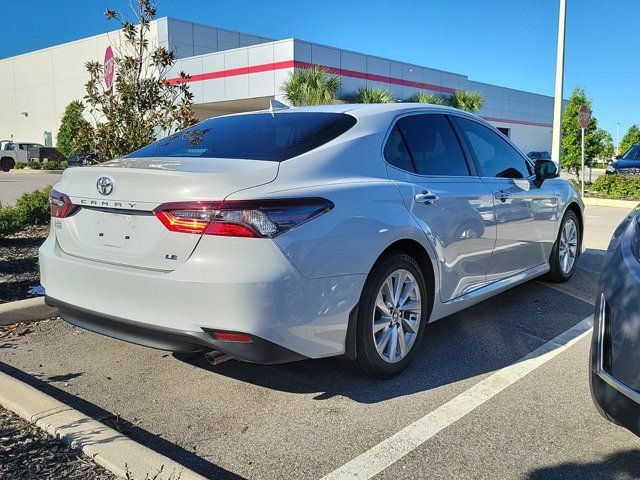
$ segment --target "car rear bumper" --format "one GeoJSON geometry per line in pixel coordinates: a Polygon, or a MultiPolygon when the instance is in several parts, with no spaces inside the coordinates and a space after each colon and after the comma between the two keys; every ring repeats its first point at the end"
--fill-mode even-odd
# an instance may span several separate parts
{"type": "Polygon", "coordinates": [[[148,347],[176,352],[195,352],[203,350],[216,350],[249,362],[265,364],[281,363],[302,360],[307,357],[287,349],[279,345],[255,336],[251,336],[251,342],[235,342],[216,339],[206,332],[188,332],[157,326],[153,326],[94,312],[68,304],[47,296],[44,301],[50,306],[57,307],[62,318],[69,323],[82,328],[114,338],[148,347]]]}
{"type": "Polygon", "coordinates": [[[597,299],[592,340],[590,378],[592,398],[597,405],[610,419],[640,436],[640,362],[640,333],[636,327],[640,324],[640,300],[636,294],[640,289],[640,264],[629,248],[630,237],[633,233],[633,224],[621,236],[615,248],[610,250],[605,261],[600,281],[602,292],[597,299]]]}
{"type": "Polygon", "coordinates": [[[203,238],[190,258],[172,272],[159,272],[102,263],[71,256],[62,251],[51,234],[40,250],[41,280],[50,302],[60,309],[61,317],[70,323],[119,339],[155,348],[184,352],[207,348],[214,349],[251,362],[271,363],[344,354],[349,315],[358,302],[365,275],[353,275],[309,280],[298,272],[273,242],[253,239],[203,238]],[[243,333],[251,337],[252,343],[221,341],[206,332],[212,330],[243,333]],[[233,243],[234,252],[221,247],[221,241],[233,243]]]}

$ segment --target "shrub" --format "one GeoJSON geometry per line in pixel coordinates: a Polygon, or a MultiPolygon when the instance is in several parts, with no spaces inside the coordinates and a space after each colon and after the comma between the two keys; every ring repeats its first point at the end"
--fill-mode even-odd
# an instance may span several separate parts
{"type": "Polygon", "coordinates": [[[9,235],[18,231],[22,228],[23,225],[21,216],[19,211],[14,207],[8,206],[4,206],[0,205],[0,238],[9,235]]]}
{"type": "Polygon", "coordinates": [[[408,98],[407,102],[418,103],[422,103],[438,105],[447,105],[447,99],[439,95],[432,93],[418,92],[418,93],[408,98]]]}
{"type": "Polygon", "coordinates": [[[0,205],[0,238],[9,235],[18,231],[27,225],[43,225],[49,223],[50,219],[49,202],[49,194],[51,187],[46,188],[29,193],[23,194],[17,201],[15,206],[6,206],[0,205]]]}
{"type": "Polygon", "coordinates": [[[352,95],[345,97],[345,100],[350,103],[364,103],[368,104],[373,103],[391,103],[395,101],[393,96],[389,89],[382,87],[375,87],[371,88],[360,88],[352,95]]]}
{"type": "Polygon", "coordinates": [[[305,69],[296,69],[284,83],[282,89],[285,99],[293,106],[317,105],[332,104],[336,99],[341,83],[340,77],[326,72],[323,68],[315,66],[305,69]]]}
{"type": "Polygon", "coordinates": [[[447,101],[450,106],[465,111],[473,113],[479,110],[484,104],[484,98],[479,92],[463,90],[456,90],[452,95],[447,98],[447,101]]]}
{"type": "Polygon", "coordinates": [[[61,168],[56,161],[54,161],[48,160],[50,161],[43,162],[40,167],[43,170],[56,170],[60,168],[61,168]]]}
{"type": "Polygon", "coordinates": [[[52,187],[48,187],[41,190],[37,190],[33,192],[24,194],[17,200],[15,208],[20,212],[25,224],[34,225],[44,224],[48,223],[50,219],[49,202],[49,193],[52,187]]]}
{"type": "Polygon", "coordinates": [[[623,175],[618,174],[614,175],[601,175],[591,186],[589,191],[595,193],[599,196],[615,199],[640,199],[640,175],[623,175]]]}

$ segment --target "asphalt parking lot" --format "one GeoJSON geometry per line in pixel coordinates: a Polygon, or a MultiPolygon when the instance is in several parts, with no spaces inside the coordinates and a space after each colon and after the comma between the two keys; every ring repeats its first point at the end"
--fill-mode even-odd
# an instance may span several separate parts
{"type": "Polygon", "coordinates": [[[55,184],[61,179],[62,174],[58,173],[50,173],[46,172],[30,173],[13,170],[9,172],[0,172],[0,204],[13,204],[20,195],[55,184]]]}
{"type": "Polygon", "coordinates": [[[130,436],[208,477],[238,479],[321,478],[336,472],[332,478],[568,478],[640,478],[640,439],[600,418],[590,400],[587,359],[590,333],[548,358],[539,353],[549,342],[592,315],[603,254],[613,230],[629,210],[606,207],[587,207],[586,251],[571,282],[553,286],[537,279],[429,326],[421,353],[406,373],[389,381],[370,381],[346,371],[338,361],[330,359],[275,366],[257,366],[232,360],[216,367],[199,360],[189,364],[162,352],[128,344],[74,328],[59,320],[37,324],[30,334],[4,342],[0,351],[0,370],[27,381],[70,405],[121,429],[130,436]],[[540,364],[525,376],[488,395],[474,394],[479,386],[493,383],[498,371],[527,356],[540,364]],[[424,441],[411,448],[390,439],[397,433],[422,436],[424,441]],[[478,406],[459,417],[446,416],[463,399],[475,401],[478,406]],[[398,458],[383,469],[375,469],[377,447],[398,458]],[[371,467],[356,477],[347,477],[343,466],[355,461],[371,467]],[[415,421],[423,425],[417,433],[409,428],[415,421]],[[404,448],[407,455],[395,455],[404,448]]]}

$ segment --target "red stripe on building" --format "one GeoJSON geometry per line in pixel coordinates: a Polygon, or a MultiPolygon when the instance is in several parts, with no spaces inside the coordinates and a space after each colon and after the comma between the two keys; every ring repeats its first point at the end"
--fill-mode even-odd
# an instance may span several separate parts
{"type": "MultiPolygon", "coordinates": [[[[316,65],[321,67],[330,73],[343,76],[399,85],[448,93],[454,93],[455,89],[447,87],[402,79],[374,74],[367,73],[334,67],[330,67],[321,65],[316,65]]],[[[300,68],[308,68],[315,65],[308,63],[295,61],[295,67],[300,68]]]]}
{"type": "MultiPolygon", "coordinates": [[[[192,75],[186,82],[190,83],[255,73],[266,72],[292,68],[308,68],[314,66],[321,67],[329,73],[337,75],[361,79],[410,87],[446,93],[454,93],[455,89],[442,86],[368,73],[334,67],[291,60],[269,63],[192,75]]],[[[552,124],[488,117],[482,117],[488,121],[499,122],[533,126],[548,127],[552,127],[552,124]]],[[[177,84],[183,81],[180,77],[168,79],[170,84],[177,84]]]]}

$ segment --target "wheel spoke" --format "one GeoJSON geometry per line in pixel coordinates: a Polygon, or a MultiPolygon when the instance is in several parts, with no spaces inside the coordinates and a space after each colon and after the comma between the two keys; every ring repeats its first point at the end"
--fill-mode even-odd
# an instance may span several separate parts
{"type": "Polygon", "coordinates": [[[406,343],[405,334],[402,326],[402,322],[401,322],[397,324],[398,340],[398,342],[400,350],[400,356],[403,358],[407,353],[408,348],[406,343]]]}
{"type": "Polygon", "coordinates": [[[384,316],[374,322],[373,329],[373,333],[375,334],[386,327],[389,326],[391,319],[388,317],[384,316]]]}
{"type": "Polygon", "coordinates": [[[418,328],[411,320],[403,318],[402,321],[403,326],[407,328],[411,333],[416,334],[417,334],[418,328]]]}
{"type": "Polygon", "coordinates": [[[380,354],[384,356],[384,352],[387,345],[391,336],[391,333],[392,329],[390,328],[383,332],[380,339],[376,344],[377,349],[380,354]]]}
{"type": "Polygon", "coordinates": [[[404,304],[404,305],[402,309],[403,311],[416,312],[420,309],[421,305],[417,300],[413,300],[404,304]]]}
{"type": "Polygon", "coordinates": [[[402,289],[402,292],[399,299],[399,306],[402,308],[407,301],[413,291],[415,287],[415,282],[412,280],[408,280],[405,284],[402,289]]]}
{"type": "Polygon", "coordinates": [[[397,327],[389,329],[391,330],[391,336],[389,342],[389,360],[394,361],[396,355],[398,340],[398,331],[397,327]]]}
{"type": "Polygon", "coordinates": [[[385,302],[381,291],[377,296],[376,301],[376,308],[377,308],[381,311],[384,316],[390,317],[391,313],[385,302]]]}
{"type": "Polygon", "coordinates": [[[399,305],[400,296],[405,282],[406,276],[406,270],[401,270],[398,275],[397,279],[394,286],[393,297],[393,303],[395,307],[399,305]]]}

